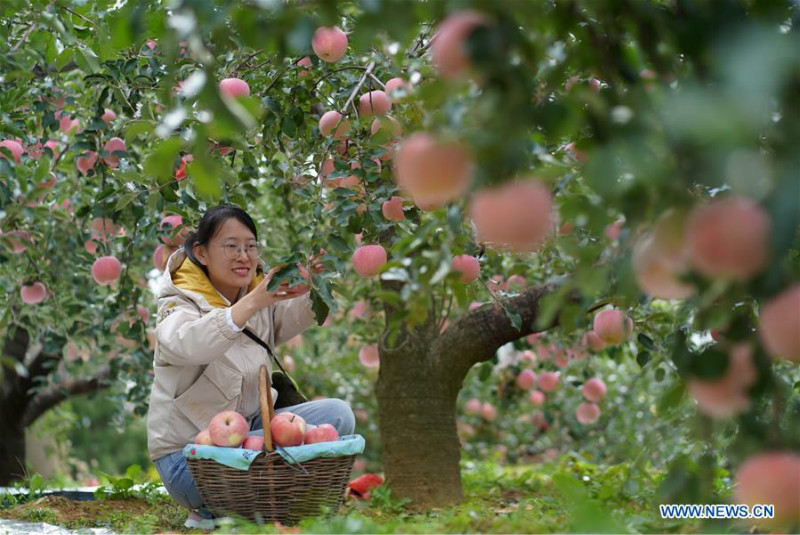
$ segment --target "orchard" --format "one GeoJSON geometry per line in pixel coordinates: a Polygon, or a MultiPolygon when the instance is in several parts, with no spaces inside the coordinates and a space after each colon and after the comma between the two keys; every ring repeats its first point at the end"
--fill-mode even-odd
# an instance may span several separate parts
{"type": "MultiPolygon", "coordinates": [[[[276,350],[305,392],[350,402],[367,443],[367,470],[381,473],[392,496],[423,510],[463,503],[465,466],[479,458],[510,466],[598,463],[622,479],[590,492],[658,503],[775,504],[774,519],[737,521],[720,529],[800,530],[800,123],[800,9],[796,2],[436,1],[315,2],[143,1],[138,2],[6,0],[2,6],[0,83],[0,283],[7,297],[0,313],[0,485],[24,476],[26,429],[68,399],[95,392],[109,394],[128,419],[144,418],[151,389],[157,288],[166,263],[208,208],[235,203],[255,216],[266,266],[283,266],[269,285],[309,280],[317,326],[276,350]],[[326,270],[311,273],[306,259],[322,251],[326,270]]],[[[200,443],[244,440],[241,420],[213,422],[200,443]]],[[[306,434],[305,422],[278,421],[284,436],[306,434]]],[[[581,493],[589,475],[553,482],[581,493]]]]}

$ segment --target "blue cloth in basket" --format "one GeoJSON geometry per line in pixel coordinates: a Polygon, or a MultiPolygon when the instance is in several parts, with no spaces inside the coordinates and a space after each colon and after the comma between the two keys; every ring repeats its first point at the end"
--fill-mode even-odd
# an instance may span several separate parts
{"type": "MultiPolygon", "coordinates": [[[[363,453],[365,446],[365,440],[360,434],[342,435],[338,441],[322,442],[313,444],[289,447],[276,446],[276,450],[287,463],[294,464],[322,457],[327,458],[348,456],[363,453]]],[[[188,444],[183,451],[184,457],[189,458],[214,460],[226,466],[242,470],[247,470],[252,462],[262,451],[245,449],[192,444],[188,444]]]]}

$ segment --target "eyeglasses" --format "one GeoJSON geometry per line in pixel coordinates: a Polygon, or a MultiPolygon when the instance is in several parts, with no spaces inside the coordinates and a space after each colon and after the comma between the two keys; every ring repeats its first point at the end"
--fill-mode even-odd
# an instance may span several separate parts
{"type": "Polygon", "coordinates": [[[223,248],[225,256],[230,260],[234,260],[240,257],[243,250],[249,258],[254,259],[260,257],[263,249],[262,244],[254,242],[250,243],[245,245],[241,245],[234,243],[227,243],[219,246],[223,248]]]}

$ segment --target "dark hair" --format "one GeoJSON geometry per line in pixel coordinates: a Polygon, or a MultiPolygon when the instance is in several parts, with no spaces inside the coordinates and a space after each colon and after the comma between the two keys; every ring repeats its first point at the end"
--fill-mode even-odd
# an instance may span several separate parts
{"type": "Polygon", "coordinates": [[[184,243],[184,250],[188,258],[197,265],[208,275],[207,267],[202,264],[195,256],[193,250],[194,245],[207,245],[216,234],[225,221],[231,218],[235,218],[248,228],[253,234],[256,240],[259,240],[255,223],[250,215],[242,209],[237,206],[228,204],[217,206],[207,211],[201,219],[196,231],[190,232],[184,243]]]}

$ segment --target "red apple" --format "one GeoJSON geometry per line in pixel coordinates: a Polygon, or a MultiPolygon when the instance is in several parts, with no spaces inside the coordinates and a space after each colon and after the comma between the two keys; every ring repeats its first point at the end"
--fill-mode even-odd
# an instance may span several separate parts
{"type": "Polygon", "coordinates": [[[316,55],[325,62],[337,62],[343,57],[347,49],[348,39],[345,33],[337,27],[318,27],[312,37],[312,47],[316,55]]]}
{"type": "Polygon", "coordinates": [[[214,444],[218,446],[229,447],[238,447],[243,443],[247,436],[249,429],[249,425],[242,415],[234,411],[225,411],[218,414],[211,419],[208,429],[211,438],[214,444]]]}
{"type": "Polygon", "coordinates": [[[592,402],[597,402],[605,396],[606,392],[606,386],[602,380],[598,378],[592,378],[584,383],[582,390],[585,400],[592,402]]]}
{"type": "Polygon", "coordinates": [[[748,458],[741,466],[736,475],[736,486],[735,495],[738,502],[752,506],[758,504],[769,504],[774,506],[774,518],[765,518],[754,521],[763,528],[761,532],[786,532],[800,525],[800,454],[795,451],[767,451],[748,458]],[[781,526],[789,529],[787,531],[779,530],[781,526]]]}
{"type": "Polygon", "coordinates": [[[221,94],[229,97],[248,96],[250,95],[250,89],[248,84],[244,81],[238,78],[227,78],[219,81],[219,89],[221,94]]]}
{"type": "Polygon", "coordinates": [[[464,284],[468,284],[477,280],[480,274],[480,265],[478,261],[474,256],[468,255],[458,255],[453,258],[451,264],[451,270],[460,274],[459,281],[464,284]]]}
{"type": "Polygon", "coordinates": [[[20,294],[23,302],[27,304],[37,304],[43,301],[47,295],[47,290],[45,285],[40,282],[36,282],[30,285],[24,285],[21,287],[20,294]]]}
{"type": "Polygon", "coordinates": [[[387,220],[399,222],[405,219],[403,208],[403,197],[393,195],[391,199],[382,203],[382,213],[387,220]]]}
{"type": "Polygon", "coordinates": [[[518,375],[516,379],[516,383],[519,388],[523,390],[528,390],[532,388],[535,384],[537,379],[536,375],[532,370],[528,369],[523,369],[518,375]]]}
{"type": "Polygon", "coordinates": [[[97,283],[101,285],[110,285],[117,281],[121,274],[122,267],[120,262],[115,256],[104,256],[99,258],[94,262],[91,270],[92,276],[97,283]]]}
{"type": "Polygon", "coordinates": [[[194,440],[194,444],[201,445],[214,445],[214,444],[211,438],[210,433],[208,429],[204,429],[197,434],[194,440]]]}
{"type": "Polygon", "coordinates": [[[577,420],[584,425],[588,425],[594,423],[599,419],[600,413],[600,409],[596,404],[584,402],[579,405],[575,412],[577,420]]]}
{"type": "Polygon", "coordinates": [[[470,59],[466,44],[469,35],[478,27],[487,23],[486,17],[479,12],[472,10],[462,10],[454,13],[447,17],[438,27],[434,36],[431,48],[433,63],[443,78],[453,79],[458,78],[467,72],[470,66],[470,59]]]}
{"type": "Polygon", "coordinates": [[[307,425],[304,419],[298,415],[290,412],[285,412],[277,415],[270,421],[271,435],[273,441],[278,445],[286,447],[289,446],[298,446],[303,444],[307,429],[307,425]]]}
{"type": "Polygon", "coordinates": [[[387,261],[387,251],[380,245],[365,245],[356,249],[352,258],[353,266],[356,273],[363,277],[368,277],[373,276],[379,273],[381,269],[387,261]]]}
{"type": "Polygon", "coordinates": [[[339,440],[339,435],[335,428],[330,424],[322,424],[314,428],[308,430],[305,437],[305,444],[310,444],[322,442],[334,442],[339,440]]]}
{"type": "Polygon", "coordinates": [[[246,438],[241,447],[244,449],[254,450],[258,451],[262,451],[264,444],[264,440],[263,436],[253,435],[246,438]]]}
{"type": "Polygon", "coordinates": [[[772,356],[783,357],[800,363],[800,283],[787,289],[764,304],[761,308],[760,320],[758,332],[764,346],[772,356]]]}
{"type": "Polygon", "coordinates": [[[617,345],[629,339],[633,330],[633,323],[631,319],[622,312],[618,310],[607,309],[602,311],[595,316],[594,321],[594,331],[601,340],[607,344],[612,345],[617,345]]]}
{"type": "Polygon", "coordinates": [[[547,392],[551,392],[555,391],[558,387],[560,378],[559,374],[555,372],[544,372],[539,375],[539,386],[542,391],[547,392]]]}
{"type": "Polygon", "coordinates": [[[350,131],[351,127],[351,123],[349,119],[343,117],[341,113],[331,110],[322,115],[319,122],[319,128],[320,132],[324,137],[333,134],[334,138],[340,140],[346,139],[347,135],[350,131]]]}

